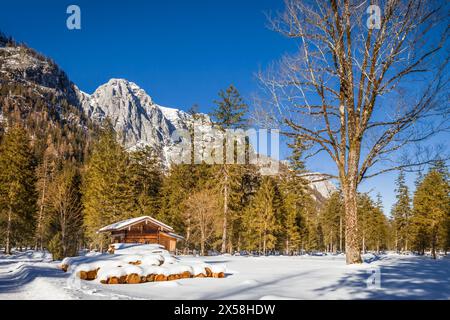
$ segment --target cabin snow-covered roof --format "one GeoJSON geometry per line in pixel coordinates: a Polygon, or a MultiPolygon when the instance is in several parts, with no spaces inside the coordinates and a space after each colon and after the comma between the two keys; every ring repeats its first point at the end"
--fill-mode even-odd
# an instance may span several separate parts
{"type": "Polygon", "coordinates": [[[160,221],[149,216],[140,216],[142,217],[138,217],[120,221],[109,225],[105,226],[98,230],[98,232],[120,231],[136,224],[138,224],[144,222],[149,222],[163,228],[163,230],[171,232],[173,231],[173,228],[165,224],[160,221]]]}
{"type": "Polygon", "coordinates": [[[175,238],[179,240],[185,240],[185,238],[183,236],[176,234],[172,232],[163,232],[166,234],[171,237],[175,238]]]}

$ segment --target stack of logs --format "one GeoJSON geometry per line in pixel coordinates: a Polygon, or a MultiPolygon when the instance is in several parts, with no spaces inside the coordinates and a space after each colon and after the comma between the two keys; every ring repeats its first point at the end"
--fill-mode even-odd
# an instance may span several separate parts
{"type": "MultiPolygon", "coordinates": [[[[225,278],[224,272],[220,272],[214,273],[209,267],[205,266],[202,272],[195,274],[188,271],[184,271],[179,273],[171,274],[158,274],[152,273],[144,275],[140,275],[137,273],[132,273],[118,277],[116,276],[111,276],[106,279],[102,279],[100,282],[104,284],[134,284],[150,282],[167,281],[191,278],[225,278]]],[[[98,272],[101,268],[97,268],[92,270],[83,270],[81,267],[81,270],[77,270],[77,275],[80,279],[85,280],[91,281],[96,279],[98,272]]],[[[69,265],[62,265],[61,267],[64,272],[68,271],[69,265]]],[[[130,265],[138,266],[141,262],[137,261],[135,262],[129,262],[130,265]]]]}

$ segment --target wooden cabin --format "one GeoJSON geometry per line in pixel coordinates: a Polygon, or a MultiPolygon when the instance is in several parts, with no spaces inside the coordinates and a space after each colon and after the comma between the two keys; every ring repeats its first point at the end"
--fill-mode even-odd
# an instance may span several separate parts
{"type": "Polygon", "coordinates": [[[177,240],[183,240],[184,238],[174,233],[173,228],[149,216],[143,216],[141,217],[133,218],[117,222],[102,228],[97,232],[102,233],[110,233],[113,243],[130,243],[153,244],[159,244],[164,246],[167,251],[175,252],[177,240]]]}

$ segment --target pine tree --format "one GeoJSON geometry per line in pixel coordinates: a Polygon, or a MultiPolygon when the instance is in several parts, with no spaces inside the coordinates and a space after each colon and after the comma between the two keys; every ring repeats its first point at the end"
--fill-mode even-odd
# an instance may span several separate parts
{"type": "Polygon", "coordinates": [[[183,234],[186,240],[184,245],[188,250],[191,246],[192,234],[192,219],[184,213],[186,212],[185,200],[196,191],[208,188],[212,189],[211,183],[213,182],[212,176],[214,174],[211,166],[203,164],[196,165],[190,164],[173,164],[170,168],[168,174],[163,177],[160,193],[160,209],[157,218],[172,226],[176,232],[183,234]]]}
{"type": "Polygon", "coordinates": [[[299,202],[298,197],[295,193],[285,190],[283,197],[282,217],[281,222],[282,226],[281,231],[282,237],[284,240],[284,251],[286,255],[289,255],[292,251],[296,251],[300,249],[301,243],[301,231],[303,220],[301,210],[303,209],[299,207],[299,202]]]}
{"type": "MultiPolygon", "coordinates": [[[[243,100],[238,91],[232,84],[226,90],[219,92],[220,100],[215,101],[217,108],[212,114],[214,125],[223,131],[228,129],[245,128],[247,124],[247,120],[244,117],[248,110],[248,106],[243,100]]],[[[227,142],[225,137],[223,144],[223,151],[222,164],[218,175],[219,183],[222,195],[223,215],[221,252],[223,253],[227,251],[227,244],[229,244],[228,233],[230,226],[229,224],[230,190],[235,183],[239,176],[233,169],[234,166],[226,163],[232,163],[234,159],[227,159],[227,154],[226,150],[227,142]]],[[[233,157],[237,157],[235,153],[233,157]]]]}
{"type": "Polygon", "coordinates": [[[134,217],[140,214],[137,202],[137,196],[130,167],[130,162],[129,155],[117,141],[114,131],[108,126],[102,133],[98,141],[93,147],[92,154],[86,163],[83,192],[84,221],[88,238],[91,240],[94,245],[102,249],[105,240],[103,236],[97,233],[98,229],[105,225],[125,219],[134,217]]]}
{"type": "Polygon", "coordinates": [[[305,164],[303,159],[305,150],[307,149],[300,137],[297,136],[294,141],[293,143],[288,144],[288,147],[292,149],[292,153],[289,158],[292,170],[298,174],[304,173],[305,169],[305,164]]]}
{"type": "Polygon", "coordinates": [[[72,163],[65,163],[61,170],[52,181],[49,188],[50,193],[49,200],[49,205],[51,213],[50,229],[52,235],[49,248],[53,255],[53,259],[58,260],[68,256],[76,256],[81,245],[83,237],[83,222],[81,198],[81,177],[77,168],[72,163]]]}
{"type": "Polygon", "coordinates": [[[50,184],[53,179],[56,170],[57,162],[57,152],[52,142],[49,138],[47,142],[48,145],[43,155],[42,160],[37,167],[36,171],[38,200],[37,205],[38,207],[36,220],[35,245],[35,250],[39,249],[43,251],[44,243],[45,231],[49,218],[49,194],[50,196],[49,188],[50,184]]]}
{"type": "Polygon", "coordinates": [[[29,139],[25,130],[18,125],[9,129],[2,139],[0,146],[0,223],[2,238],[5,242],[5,252],[10,255],[12,246],[17,245],[21,246],[29,244],[33,237],[34,223],[34,219],[36,208],[35,171],[35,160],[30,145],[29,139]]]}
{"type": "Polygon", "coordinates": [[[375,203],[368,194],[359,194],[358,201],[358,216],[361,245],[363,252],[370,250],[379,252],[382,248],[386,248],[387,244],[386,237],[387,239],[388,225],[387,220],[382,210],[381,203],[381,199],[378,199],[375,203]]]}
{"type": "MultiPolygon", "coordinates": [[[[281,166],[279,177],[275,180],[277,183],[277,187],[280,191],[280,200],[282,204],[281,209],[280,223],[281,227],[277,236],[280,243],[280,248],[287,254],[300,250],[305,248],[306,231],[308,227],[307,222],[307,217],[315,210],[314,206],[314,202],[310,194],[307,181],[301,176],[303,165],[296,165],[292,164],[288,167],[281,166]]],[[[296,161],[301,162],[298,158],[296,161]]]]}
{"type": "Polygon", "coordinates": [[[137,197],[137,201],[140,213],[142,215],[156,216],[159,211],[159,194],[162,182],[162,167],[157,155],[153,149],[147,146],[130,154],[131,162],[130,170],[131,170],[132,179],[137,197]]]}
{"type": "Polygon", "coordinates": [[[245,128],[248,122],[245,116],[248,111],[248,107],[241,96],[237,89],[231,84],[225,91],[220,91],[219,94],[220,100],[214,101],[218,108],[211,114],[214,120],[214,124],[224,129],[239,128],[245,128]]]}
{"type": "Polygon", "coordinates": [[[393,218],[395,229],[395,246],[397,251],[403,250],[408,251],[408,246],[410,234],[411,205],[411,201],[409,193],[409,189],[406,184],[404,172],[400,171],[399,175],[396,181],[396,198],[397,200],[392,209],[391,214],[393,218]]]}
{"type": "Polygon", "coordinates": [[[379,252],[383,248],[389,248],[389,222],[387,218],[384,213],[383,208],[382,197],[380,193],[377,193],[377,200],[375,204],[374,213],[374,222],[373,237],[375,241],[376,251],[379,252]]]}
{"type": "Polygon", "coordinates": [[[266,254],[268,250],[274,249],[276,244],[276,233],[280,228],[277,218],[280,209],[280,203],[277,203],[275,185],[272,178],[268,177],[264,177],[260,187],[253,200],[251,205],[248,210],[245,221],[249,243],[248,246],[253,248],[257,245],[259,252],[266,254]]]}
{"type": "Polygon", "coordinates": [[[446,182],[447,181],[450,179],[450,174],[447,166],[444,160],[438,160],[434,162],[431,168],[431,171],[435,171],[439,173],[443,178],[446,182]]]}
{"type": "Polygon", "coordinates": [[[450,215],[450,186],[448,181],[445,176],[445,172],[438,170],[434,167],[430,171],[424,178],[414,194],[413,205],[413,215],[412,219],[414,239],[414,243],[417,250],[423,254],[426,249],[431,249],[432,258],[436,258],[437,252],[439,246],[444,250],[448,250],[448,230],[450,215]]]}
{"type": "Polygon", "coordinates": [[[340,192],[334,192],[327,200],[322,210],[321,215],[321,225],[322,225],[325,238],[325,241],[328,251],[333,252],[338,250],[342,252],[343,248],[343,240],[344,231],[343,226],[344,210],[342,196],[340,192]]]}

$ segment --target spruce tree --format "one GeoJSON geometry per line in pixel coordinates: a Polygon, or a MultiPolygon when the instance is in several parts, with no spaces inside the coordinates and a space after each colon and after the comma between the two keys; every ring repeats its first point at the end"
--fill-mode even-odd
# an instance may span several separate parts
{"type": "Polygon", "coordinates": [[[411,204],[408,185],[406,185],[404,172],[400,171],[399,175],[396,181],[396,201],[392,209],[391,214],[393,218],[395,230],[395,246],[397,251],[404,250],[408,250],[409,239],[410,235],[411,204]]]}
{"type": "Polygon", "coordinates": [[[414,243],[417,250],[422,254],[427,249],[431,250],[432,257],[436,258],[438,248],[448,251],[448,230],[450,215],[450,186],[448,181],[445,176],[445,172],[432,168],[428,174],[426,175],[414,194],[413,205],[413,215],[412,219],[414,239],[414,243]]]}
{"type": "Polygon", "coordinates": [[[130,154],[131,162],[130,169],[132,178],[131,183],[134,184],[135,192],[137,195],[137,202],[141,216],[142,215],[156,216],[159,212],[159,197],[162,181],[162,166],[155,151],[150,147],[148,146],[135,151],[130,154]]]}
{"type": "Polygon", "coordinates": [[[53,180],[55,172],[57,168],[57,152],[49,136],[47,143],[48,145],[44,153],[42,159],[38,165],[36,170],[37,182],[36,186],[38,195],[36,224],[35,239],[35,250],[39,249],[43,250],[44,245],[45,231],[49,221],[50,212],[49,207],[49,198],[50,194],[49,189],[52,180],[53,180]]]}
{"type": "Polygon", "coordinates": [[[277,221],[277,216],[281,208],[276,196],[276,188],[273,179],[270,177],[264,177],[260,187],[253,200],[251,205],[248,210],[245,221],[247,232],[250,241],[250,246],[254,248],[256,244],[259,251],[266,255],[268,250],[274,249],[276,244],[277,239],[275,235],[280,228],[279,221],[277,221]]]}
{"type": "Polygon", "coordinates": [[[50,184],[49,189],[50,193],[49,200],[49,207],[51,214],[50,226],[49,227],[52,235],[49,248],[52,254],[54,260],[59,260],[65,257],[77,255],[78,250],[81,246],[83,237],[83,222],[81,198],[81,177],[78,169],[72,163],[66,162],[60,171],[56,175],[50,184]]]}
{"type": "Polygon", "coordinates": [[[214,174],[211,166],[204,164],[192,165],[194,164],[172,164],[168,172],[163,178],[161,188],[159,194],[159,202],[160,206],[157,218],[172,226],[176,232],[184,235],[185,239],[185,248],[191,249],[192,231],[192,219],[185,214],[186,210],[186,204],[185,200],[196,191],[209,188],[213,189],[212,183],[214,174]]]}
{"type": "Polygon", "coordinates": [[[83,191],[84,221],[88,238],[92,241],[92,243],[101,249],[104,247],[106,239],[102,235],[97,233],[98,229],[105,225],[125,219],[134,217],[140,214],[139,208],[137,202],[137,196],[130,167],[130,160],[129,155],[117,141],[116,136],[111,127],[107,127],[102,133],[98,141],[94,144],[92,153],[86,164],[83,191]]]}
{"type": "Polygon", "coordinates": [[[324,234],[325,239],[325,243],[329,252],[334,252],[338,250],[342,252],[343,248],[343,240],[344,231],[343,226],[344,210],[342,197],[341,193],[338,191],[332,194],[326,202],[322,210],[321,215],[321,222],[324,234]]]}
{"type": "Polygon", "coordinates": [[[314,202],[310,194],[307,181],[300,176],[304,167],[301,160],[297,159],[297,165],[292,163],[289,167],[281,166],[279,177],[275,180],[280,191],[280,195],[282,206],[280,221],[281,227],[277,236],[281,243],[280,248],[287,254],[293,253],[305,248],[305,242],[308,217],[315,210],[314,206],[314,202]]]}
{"type": "Polygon", "coordinates": [[[239,92],[232,84],[224,91],[220,91],[219,94],[220,99],[213,102],[218,106],[211,114],[214,120],[214,124],[224,129],[239,128],[244,128],[248,125],[248,121],[245,117],[248,111],[248,105],[244,101],[239,92]]]}
{"type": "Polygon", "coordinates": [[[3,137],[0,146],[0,226],[6,254],[10,254],[13,246],[16,245],[21,246],[29,244],[33,236],[37,197],[35,187],[35,161],[28,136],[25,130],[21,126],[10,127],[3,137]]]}
{"type": "MultiPolygon", "coordinates": [[[[243,129],[248,125],[245,116],[248,110],[248,106],[243,100],[238,91],[232,84],[224,91],[220,91],[219,94],[220,100],[215,101],[217,107],[212,114],[214,125],[224,132],[228,129],[243,129]]],[[[220,189],[222,196],[223,217],[222,230],[222,239],[221,252],[223,253],[227,251],[227,244],[230,250],[228,232],[231,224],[229,224],[230,206],[230,193],[233,186],[239,178],[239,170],[236,170],[236,166],[228,164],[226,163],[233,163],[235,159],[227,159],[226,148],[227,144],[226,137],[223,142],[223,157],[221,157],[222,163],[218,175],[220,189]]],[[[233,157],[237,157],[235,153],[233,157]]]]}
{"type": "Polygon", "coordinates": [[[368,194],[359,194],[358,199],[358,207],[359,235],[363,252],[370,250],[379,252],[382,248],[386,248],[387,243],[386,239],[388,230],[387,220],[382,210],[380,200],[379,198],[375,203],[368,194]]]}

